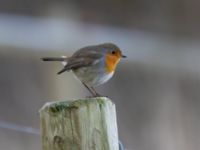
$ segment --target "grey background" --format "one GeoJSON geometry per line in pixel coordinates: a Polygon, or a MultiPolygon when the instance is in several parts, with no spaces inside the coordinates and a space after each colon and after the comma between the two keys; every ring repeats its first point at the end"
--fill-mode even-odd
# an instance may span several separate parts
{"type": "Polygon", "coordinates": [[[86,0],[82,1],[78,0],[70,1],[36,0],[32,1],[28,0],[0,0],[0,7],[0,122],[0,148],[8,150],[30,150],[41,149],[40,135],[23,132],[27,126],[37,130],[32,131],[36,134],[39,127],[39,117],[38,110],[48,101],[77,99],[88,95],[87,90],[78,82],[74,78],[71,72],[58,76],[55,74],[61,69],[62,65],[58,63],[47,63],[41,62],[40,58],[46,56],[57,56],[66,55],[70,56],[76,50],[86,45],[97,44],[105,42],[115,42],[129,58],[121,61],[113,78],[107,83],[97,88],[99,92],[109,97],[116,103],[118,120],[119,136],[127,150],[197,150],[200,146],[200,117],[199,119],[200,97],[199,91],[200,85],[200,60],[199,27],[200,23],[199,16],[199,6],[200,2],[193,0],[186,0],[182,1],[176,0],[149,1],[145,0],[124,0],[98,1],[86,0]]]}

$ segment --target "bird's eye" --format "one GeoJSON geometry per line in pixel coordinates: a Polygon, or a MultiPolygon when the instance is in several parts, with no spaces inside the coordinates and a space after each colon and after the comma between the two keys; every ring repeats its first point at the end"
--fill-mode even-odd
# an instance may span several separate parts
{"type": "Polygon", "coordinates": [[[116,51],[112,51],[112,54],[116,54],[116,51]]]}

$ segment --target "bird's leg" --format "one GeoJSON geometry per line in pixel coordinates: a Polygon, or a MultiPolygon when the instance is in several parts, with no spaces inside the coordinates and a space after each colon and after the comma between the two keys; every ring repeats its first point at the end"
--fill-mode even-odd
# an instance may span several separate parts
{"type": "Polygon", "coordinates": [[[92,88],[91,86],[92,91],[94,92],[96,97],[100,97],[102,96],[98,93],[96,91],[93,86],[92,88]]]}
{"type": "Polygon", "coordinates": [[[82,83],[88,90],[94,97],[96,96],[96,92],[94,91],[84,83],[82,81],[82,83]]]}

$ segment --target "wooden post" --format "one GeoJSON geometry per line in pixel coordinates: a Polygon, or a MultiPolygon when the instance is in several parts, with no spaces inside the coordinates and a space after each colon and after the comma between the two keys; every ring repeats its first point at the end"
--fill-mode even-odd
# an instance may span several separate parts
{"type": "Polygon", "coordinates": [[[115,106],[108,98],[102,97],[96,98],[90,98],[82,100],[70,101],[53,102],[45,104],[41,109],[40,112],[42,139],[43,150],[119,150],[118,139],[118,134],[116,120],[116,115],[115,106]]]}

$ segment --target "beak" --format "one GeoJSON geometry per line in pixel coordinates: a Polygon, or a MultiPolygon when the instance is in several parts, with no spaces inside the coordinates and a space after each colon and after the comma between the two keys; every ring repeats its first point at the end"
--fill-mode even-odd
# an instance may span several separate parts
{"type": "Polygon", "coordinates": [[[127,56],[123,55],[122,54],[122,58],[127,58],[127,56]]]}

